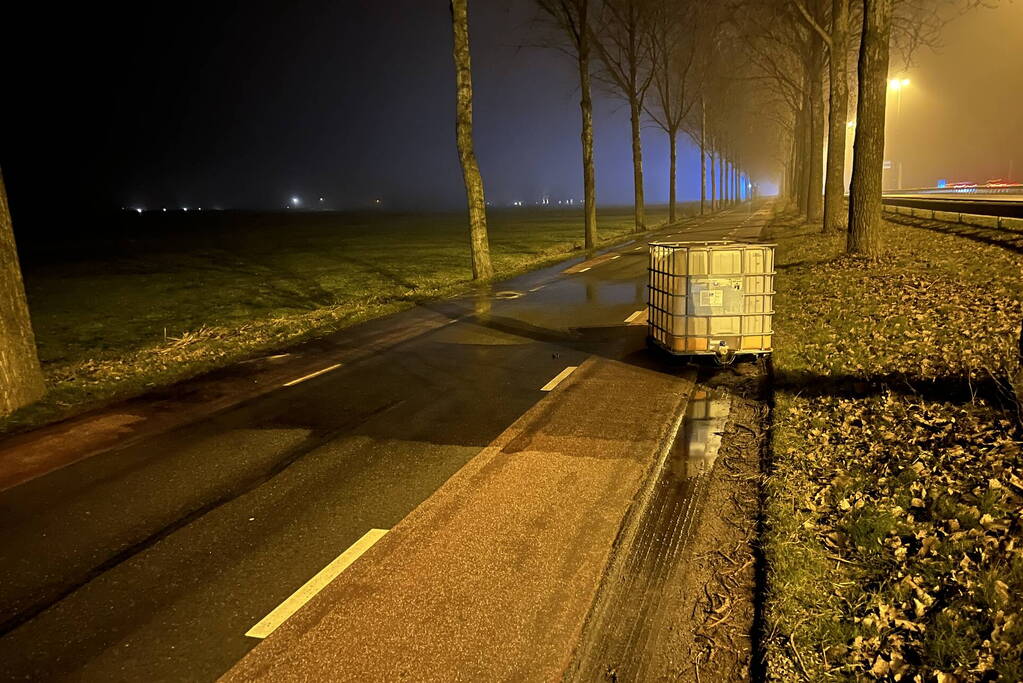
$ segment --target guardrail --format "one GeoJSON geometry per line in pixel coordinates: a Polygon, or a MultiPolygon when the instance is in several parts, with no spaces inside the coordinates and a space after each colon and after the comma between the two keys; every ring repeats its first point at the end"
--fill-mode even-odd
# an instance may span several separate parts
{"type": "Polygon", "coordinates": [[[957,212],[907,206],[900,206],[887,204],[883,206],[884,212],[898,214],[918,218],[990,228],[1018,231],[1023,232],[1023,217],[957,212]]]}
{"type": "Polygon", "coordinates": [[[1023,183],[1009,183],[1011,184],[991,185],[953,186],[918,188],[914,188],[895,190],[886,190],[882,192],[882,196],[896,195],[941,194],[985,195],[990,194],[1018,194],[1023,195],[1023,183]]]}
{"type": "MultiPolygon", "coordinates": [[[[928,212],[952,215],[957,214],[1012,218],[1023,218],[1023,190],[1008,195],[1000,193],[926,193],[914,191],[910,193],[904,191],[899,194],[886,194],[882,196],[882,201],[885,206],[906,207],[928,212]]],[[[937,219],[961,222],[955,217],[937,219]]]]}

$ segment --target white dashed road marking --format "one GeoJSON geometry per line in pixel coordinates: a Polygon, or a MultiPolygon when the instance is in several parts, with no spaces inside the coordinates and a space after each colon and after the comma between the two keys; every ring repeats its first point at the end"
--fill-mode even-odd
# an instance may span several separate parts
{"type": "Polygon", "coordinates": [[[339,368],[342,365],[339,363],[309,374],[305,376],[292,380],[283,384],[284,387],[289,387],[339,368]]]}
{"type": "Polygon", "coordinates": [[[387,529],[370,529],[367,533],[308,581],[247,632],[246,636],[260,639],[265,638],[289,618],[355,561],[387,533],[387,529]]]}
{"type": "Polygon", "coordinates": [[[641,316],[645,313],[645,309],[641,309],[633,313],[625,319],[625,323],[631,323],[641,316]]]}
{"type": "Polygon", "coordinates": [[[541,391],[548,392],[552,390],[573,372],[579,366],[568,366],[541,388],[541,391]]]}

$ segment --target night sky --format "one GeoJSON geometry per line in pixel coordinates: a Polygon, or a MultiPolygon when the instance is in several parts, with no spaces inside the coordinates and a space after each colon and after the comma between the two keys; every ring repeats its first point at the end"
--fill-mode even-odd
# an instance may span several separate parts
{"type": "MultiPolygon", "coordinates": [[[[307,205],[323,195],[329,208],[358,208],[380,199],[386,208],[459,208],[465,201],[454,143],[454,97],[450,18],[446,0],[333,1],[79,5],[69,10],[36,2],[4,24],[5,100],[0,157],[16,222],[91,208],[144,207],[274,208],[296,195],[307,205]]],[[[470,2],[476,113],[476,143],[489,200],[497,205],[581,196],[578,97],[572,61],[556,51],[534,47],[533,6],[528,0],[501,2],[470,2]]],[[[983,10],[951,27],[943,53],[922,55],[911,76],[921,85],[903,111],[907,144],[920,151],[922,163],[907,167],[907,180],[918,182],[946,176],[977,180],[1006,175],[1009,157],[1023,150],[1023,129],[1006,130],[1005,123],[1019,122],[1023,2],[993,11],[983,10]],[[980,90],[987,97],[956,98],[955,93],[980,90]],[[951,131],[960,141],[941,153],[951,131]]],[[[603,204],[628,204],[632,198],[627,108],[603,94],[596,103],[598,200],[603,204]]],[[[667,188],[664,134],[650,125],[644,131],[648,202],[664,201],[667,188]]],[[[689,145],[682,150],[680,198],[698,197],[696,156],[689,145]]],[[[1015,159],[1017,177],[1023,176],[1023,153],[1015,159]]]]}

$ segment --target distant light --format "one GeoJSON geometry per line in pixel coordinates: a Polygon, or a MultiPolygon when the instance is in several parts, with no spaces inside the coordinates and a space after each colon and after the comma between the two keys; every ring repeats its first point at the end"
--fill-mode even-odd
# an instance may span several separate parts
{"type": "Polygon", "coordinates": [[[325,198],[321,197],[319,199],[320,202],[323,202],[325,198]]]}
{"type": "Polygon", "coordinates": [[[143,209],[139,208],[137,208],[135,209],[138,214],[142,214],[143,213],[143,209]]]}
{"type": "Polygon", "coordinates": [[[197,207],[197,211],[202,211],[202,208],[201,207],[197,207]]]}
{"type": "Polygon", "coordinates": [[[375,200],[376,205],[381,203],[381,198],[380,200],[379,198],[375,200]]]}
{"type": "Polygon", "coordinates": [[[188,210],[188,208],[187,207],[183,207],[182,211],[187,212],[188,210]]]}
{"type": "Polygon", "coordinates": [[[291,197],[291,204],[294,206],[298,206],[300,203],[300,198],[296,196],[292,196],[294,197],[291,197]]]}
{"type": "Polygon", "coordinates": [[[162,208],[162,211],[165,212],[168,210],[166,208],[162,208]]]}

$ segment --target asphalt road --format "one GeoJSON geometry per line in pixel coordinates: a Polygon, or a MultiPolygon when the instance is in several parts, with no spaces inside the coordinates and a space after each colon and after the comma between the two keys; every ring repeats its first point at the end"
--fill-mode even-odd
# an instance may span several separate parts
{"type": "MultiPolygon", "coordinates": [[[[214,680],[258,643],[244,633],[368,531],[392,527],[544,395],[541,388],[559,373],[594,354],[646,364],[661,362],[644,348],[645,325],[626,325],[624,320],[645,307],[646,242],[621,245],[588,265],[568,262],[501,283],[473,297],[440,302],[375,322],[382,335],[413,326],[427,330],[386,350],[246,402],[201,421],[87,459],[0,493],[0,678],[7,680],[214,680]]],[[[691,220],[657,238],[708,239],[755,237],[767,216],[739,210],[712,218],[691,220]]]]}

